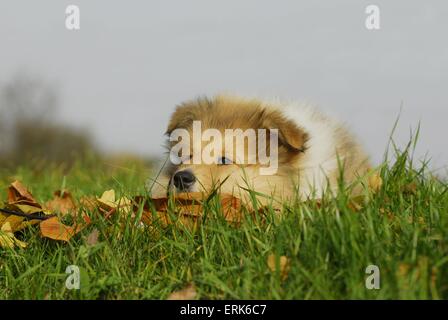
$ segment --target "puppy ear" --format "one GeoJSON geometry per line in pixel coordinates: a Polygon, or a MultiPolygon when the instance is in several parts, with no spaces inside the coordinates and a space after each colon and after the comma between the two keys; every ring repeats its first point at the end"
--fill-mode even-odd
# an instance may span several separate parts
{"type": "Polygon", "coordinates": [[[285,146],[292,151],[298,152],[302,152],[306,149],[305,145],[308,139],[308,134],[301,128],[292,121],[286,118],[278,111],[268,113],[264,113],[263,126],[267,129],[278,129],[279,139],[279,143],[285,146]]]}
{"type": "Polygon", "coordinates": [[[190,105],[181,105],[177,107],[175,111],[172,115],[169,122],[168,127],[165,133],[165,134],[170,135],[175,129],[182,128],[186,128],[190,126],[195,118],[194,107],[190,105]]]}

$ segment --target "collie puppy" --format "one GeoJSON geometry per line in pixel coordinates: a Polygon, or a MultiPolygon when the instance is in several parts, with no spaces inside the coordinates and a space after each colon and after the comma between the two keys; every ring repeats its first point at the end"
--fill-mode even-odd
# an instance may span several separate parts
{"type": "Polygon", "coordinates": [[[155,185],[157,194],[171,192],[210,192],[216,188],[222,193],[229,193],[246,200],[249,200],[249,190],[254,190],[260,204],[279,204],[286,200],[305,200],[311,198],[320,198],[325,191],[337,192],[340,179],[347,185],[354,183],[369,170],[369,160],[359,144],[346,128],[336,121],[324,115],[311,106],[298,103],[285,103],[278,101],[266,101],[221,95],[211,98],[201,98],[179,104],[172,115],[167,128],[169,159],[161,177],[155,185]],[[255,134],[254,138],[248,133],[255,134]]]}

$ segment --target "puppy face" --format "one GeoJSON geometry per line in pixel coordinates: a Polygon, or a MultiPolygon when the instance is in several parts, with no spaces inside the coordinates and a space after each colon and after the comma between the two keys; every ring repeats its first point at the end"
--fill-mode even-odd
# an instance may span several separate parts
{"type": "Polygon", "coordinates": [[[284,193],[286,189],[290,190],[297,162],[304,151],[307,138],[306,133],[294,123],[283,116],[280,111],[268,108],[256,100],[242,100],[225,97],[217,97],[213,99],[200,99],[179,105],[171,118],[166,134],[173,137],[173,133],[181,131],[187,134],[191,139],[175,139],[167,144],[169,151],[173,156],[173,149],[178,161],[171,161],[167,170],[170,180],[170,191],[182,192],[209,191],[219,188],[220,192],[238,194],[248,189],[269,195],[284,193]],[[260,170],[268,164],[263,161],[263,155],[277,158],[277,168],[270,174],[260,174],[260,170]],[[202,134],[211,130],[222,138],[210,137],[198,138],[198,126],[202,134]],[[213,161],[205,161],[203,157],[204,151],[213,161]],[[265,136],[259,136],[259,129],[264,129],[265,136]],[[249,136],[248,133],[255,133],[255,136],[249,136]],[[229,128],[233,135],[229,134],[229,128]]]}

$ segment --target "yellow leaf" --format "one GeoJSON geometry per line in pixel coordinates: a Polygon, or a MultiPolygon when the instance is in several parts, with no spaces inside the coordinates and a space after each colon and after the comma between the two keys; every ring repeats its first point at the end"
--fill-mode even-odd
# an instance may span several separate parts
{"type": "Polygon", "coordinates": [[[267,264],[270,271],[275,273],[279,270],[281,279],[283,282],[288,276],[290,268],[290,260],[288,257],[284,256],[280,256],[279,261],[279,269],[278,269],[277,270],[276,255],[274,254],[270,254],[267,259],[267,264]]]}
{"type": "Polygon", "coordinates": [[[112,188],[111,190],[105,191],[100,198],[97,198],[97,201],[101,204],[103,204],[110,208],[116,208],[115,199],[115,192],[112,188]]]}
{"type": "Polygon", "coordinates": [[[16,207],[22,212],[28,214],[33,214],[37,213],[42,212],[42,210],[41,208],[28,205],[16,204],[14,204],[14,207],[16,207]]]}
{"type": "Polygon", "coordinates": [[[14,236],[13,234],[5,233],[2,231],[0,231],[0,247],[5,248],[13,248],[14,246],[14,239],[13,241],[14,236]]]}
{"type": "Polygon", "coordinates": [[[0,226],[2,226],[3,222],[11,215],[4,213],[0,212],[0,226]]]}
{"type": "Polygon", "coordinates": [[[197,294],[194,284],[189,284],[188,286],[181,290],[173,292],[168,296],[167,300],[194,300],[197,294]]]}
{"type": "Polygon", "coordinates": [[[0,230],[0,247],[14,248],[16,246],[24,248],[28,245],[26,243],[15,238],[14,234],[12,231],[11,225],[8,221],[2,225],[2,226],[0,230]]]}
{"type": "Polygon", "coordinates": [[[23,217],[19,216],[6,214],[4,213],[0,213],[0,226],[4,225],[5,223],[9,223],[11,229],[13,233],[21,230],[27,227],[28,226],[36,224],[40,222],[40,220],[27,220],[23,217]]]}
{"type": "Polygon", "coordinates": [[[40,220],[32,219],[34,220],[26,220],[22,221],[19,225],[16,226],[13,232],[16,232],[26,228],[29,226],[33,225],[38,224],[42,221],[40,220]]]}
{"type": "Polygon", "coordinates": [[[117,203],[117,207],[121,209],[124,213],[128,213],[131,211],[132,207],[132,201],[129,199],[125,197],[122,197],[117,203]]]}
{"type": "Polygon", "coordinates": [[[26,218],[22,217],[13,215],[9,215],[6,219],[3,220],[2,224],[4,227],[7,223],[8,224],[8,228],[10,228],[11,232],[13,232],[17,231],[17,229],[24,220],[26,218]]]}
{"type": "Polygon", "coordinates": [[[115,192],[112,188],[112,190],[105,191],[101,197],[96,199],[97,200],[101,206],[107,210],[115,209],[119,209],[123,212],[125,213],[129,213],[131,211],[132,207],[132,201],[129,199],[125,197],[119,198],[121,199],[116,200],[115,192]]]}

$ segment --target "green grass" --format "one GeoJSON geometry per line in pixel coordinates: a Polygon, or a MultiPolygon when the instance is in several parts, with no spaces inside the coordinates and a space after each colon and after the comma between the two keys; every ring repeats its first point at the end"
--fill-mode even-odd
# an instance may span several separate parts
{"type": "MultiPolygon", "coordinates": [[[[191,282],[196,285],[199,299],[448,299],[448,189],[446,184],[428,173],[425,164],[415,165],[409,158],[408,152],[403,152],[393,162],[382,165],[383,186],[378,193],[369,195],[362,209],[357,211],[350,207],[347,194],[343,191],[336,197],[327,196],[321,207],[312,202],[287,205],[281,216],[270,209],[265,218],[255,221],[248,219],[237,228],[220,219],[207,218],[194,231],[178,226],[137,228],[129,221],[123,230],[99,218],[67,244],[40,238],[38,227],[32,227],[17,236],[29,244],[25,249],[0,249],[0,299],[165,299],[171,292],[181,289],[191,282]],[[271,254],[290,257],[291,267],[287,279],[282,281],[280,273],[271,272],[267,266],[267,257],[271,254]],[[81,269],[81,290],[68,290],[65,286],[67,265],[78,265],[81,269]],[[369,290],[365,288],[366,267],[373,264],[380,268],[381,286],[380,290],[369,290]],[[100,231],[99,243],[90,247],[86,242],[86,236],[94,227],[100,231]]],[[[145,183],[151,172],[141,165],[116,167],[92,159],[76,163],[71,169],[34,163],[24,167],[0,171],[0,189],[4,190],[13,179],[19,179],[29,187],[38,201],[43,202],[50,199],[54,190],[60,189],[62,184],[78,198],[84,195],[99,195],[107,189],[115,189],[119,195],[132,196],[145,194],[145,183]]],[[[211,206],[209,215],[219,216],[219,212],[211,206]]],[[[6,191],[1,197],[6,198],[6,191]]]]}

